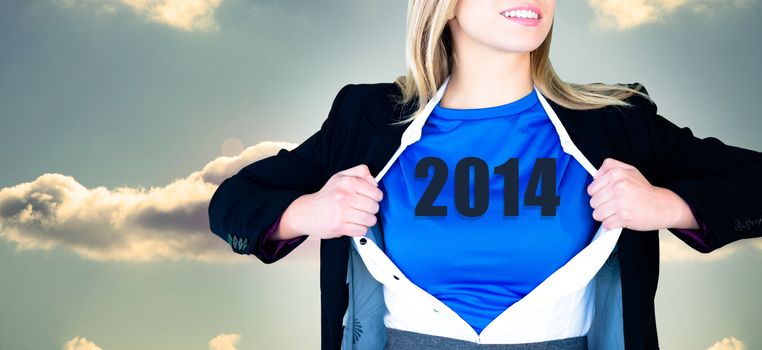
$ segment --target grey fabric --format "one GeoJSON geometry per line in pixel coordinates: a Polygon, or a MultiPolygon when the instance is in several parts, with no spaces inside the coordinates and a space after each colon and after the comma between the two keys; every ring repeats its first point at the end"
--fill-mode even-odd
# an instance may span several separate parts
{"type": "Polygon", "coordinates": [[[445,337],[429,335],[391,328],[386,327],[387,341],[384,350],[587,350],[587,337],[583,336],[539,342],[516,344],[479,344],[467,341],[445,337]]]}
{"type": "Polygon", "coordinates": [[[624,350],[624,331],[622,313],[622,289],[620,277],[620,273],[618,249],[618,245],[616,245],[608,259],[598,272],[593,283],[595,283],[595,292],[596,304],[590,330],[587,332],[589,349],[617,350],[624,350]]]}
{"type": "MultiPolygon", "coordinates": [[[[382,284],[372,277],[356,249],[355,242],[351,241],[347,277],[349,297],[347,309],[343,321],[344,328],[341,350],[381,350],[386,342],[386,332],[383,317],[387,310],[384,299],[382,284]]],[[[383,242],[380,241],[379,223],[369,229],[366,237],[376,243],[379,247],[383,247],[383,242]]]]}

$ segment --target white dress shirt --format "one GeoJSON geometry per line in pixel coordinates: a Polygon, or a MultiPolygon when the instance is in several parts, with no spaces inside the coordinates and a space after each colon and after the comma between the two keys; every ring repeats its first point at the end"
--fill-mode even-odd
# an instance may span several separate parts
{"type": "MultiPolygon", "coordinates": [[[[383,297],[387,310],[383,318],[385,327],[458,339],[481,344],[506,344],[536,342],[588,335],[589,350],[623,349],[621,310],[621,290],[618,265],[610,266],[622,228],[606,229],[601,224],[593,237],[592,242],[524,297],[507,308],[478,334],[467,322],[445,304],[410,281],[388,257],[375,241],[378,235],[374,234],[353,238],[352,244],[371,276],[383,285],[383,297]]],[[[403,132],[400,146],[375,179],[379,181],[407,146],[419,140],[424,123],[443,95],[450,78],[448,77],[422,111],[403,132]]],[[[597,171],[573,143],[554,111],[540,92],[536,91],[542,105],[558,133],[563,151],[573,156],[593,177],[597,171]]]]}

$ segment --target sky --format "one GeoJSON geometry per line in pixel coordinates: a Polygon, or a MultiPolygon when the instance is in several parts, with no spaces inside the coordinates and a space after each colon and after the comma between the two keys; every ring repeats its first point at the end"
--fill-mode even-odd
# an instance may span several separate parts
{"type": "MultiPolygon", "coordinates": [[[[404,44],[407,1],[369,0],[275,1],[249,0],[0,0],[0,297],[0,350],[47,349],[84,350],[171,349],[319,349],[320,330],[318,242],[312,237],[285,259],[271,265],[232,252],[226,242],[209,232],[206,211],[209,199],[220,181],[252,162],[298,144],[319,128],[337,91],[347,83],[391,82],[405,71],[404,44]]],[[[762,122],[756,105],[760,91],[762,44],[759,37],[762,12],[759,0],[558,0],[550,59],[561,78],[571,82],[639,82],[646,86],[661,115],[701,137],[712,136],[737,147],[762,150],[762,122]]],[[[761,349],[762,296],[762,240],[740,240],[707,255],[692,250],[664,229],[660,231],[662,263],[656,305],[659,338],[662,349],[761,349]]]]}

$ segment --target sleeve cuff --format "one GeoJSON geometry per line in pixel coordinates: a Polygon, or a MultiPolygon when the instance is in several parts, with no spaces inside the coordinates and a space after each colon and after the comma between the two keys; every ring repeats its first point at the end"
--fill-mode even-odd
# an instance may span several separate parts
{"type": "Polygon", "coordinates": [[[284,252],[286,250],[290,251],[290,250],[301,243],[306,237],[306,235],[283,240],[269,240],[270,237],[273,236],[279,225],[282,216],[281,214],[260,238],[261,240],[260,245],[262,258],[272,261],[276,260],[280,253],[284,252]]]}
{"type": "Polygon", "coordinates": [[[690,246],[699,251],[705,251],[709,250],[711,239],[711,235],[708,227],[694,208],[689,205],[692,214],[700,227],[697,229],[689,229],[669,228],[668,230],[670,231],[690,246]]]}

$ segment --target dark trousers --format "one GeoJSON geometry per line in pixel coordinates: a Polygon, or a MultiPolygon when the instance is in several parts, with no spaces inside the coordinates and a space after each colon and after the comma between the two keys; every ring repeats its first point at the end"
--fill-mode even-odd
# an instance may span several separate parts
{"type": "Polygon", "coordinates": [[[387,342],[384,350],[587,350],[587,337],[583,336],[539,342],[515,344],[479,344],[467,341],[457,339],[412,332],[386,327],[387,338],[387,342]]]}

